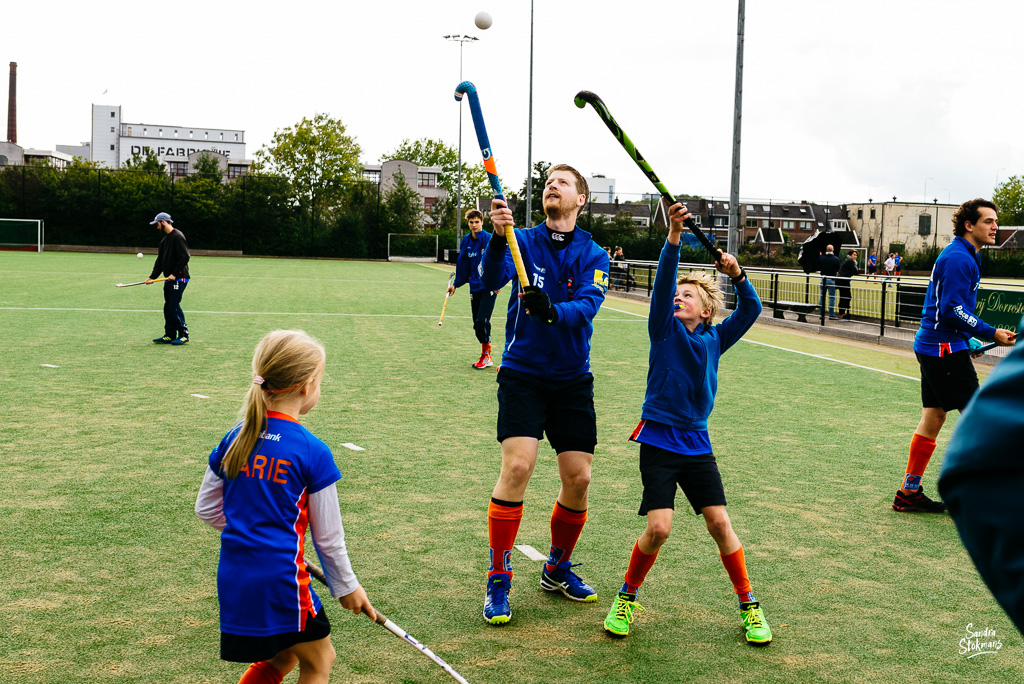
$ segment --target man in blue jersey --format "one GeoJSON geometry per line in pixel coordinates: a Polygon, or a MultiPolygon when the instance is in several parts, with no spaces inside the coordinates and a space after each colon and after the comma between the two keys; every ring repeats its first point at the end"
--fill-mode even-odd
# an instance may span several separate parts
{"type": "Polygon", "coordinates": [[[455,281],[448,287],[448,296],[453,295],[458,287],[468,284],[470,290],[471,308],[475,334],[482,347],[481,355],[478,361],[472,364],[472,368],[483,369],[492,366],[490,335],[491,326],[490,319],[492,314],[497,292],[484,288],[480,281],[479,266],[491,234],[483,230],[483,214],[479,210],[471,209],[465,215],[470,231],[461,241],[457,260],[455,281]]]}
{"type": "Polygon", "coordinates": [[[940,513],[946,510],[945,504],[931,499],[922,492],[921,479],[936,446],[936,439],[950,410],[962,411],[980,385],[971,360],[970,337],[993,341],[1002,346],[1011,346],[1015,335],[1007,329],[996,329],[975,316],[977,291],[980,284],[980,261],[978,252],[982,245],[994,245],[998,229],[996,204],[980,198],[963,203],[954,215],[954,239],[940,254],[933,268],[925,297],[921,325],[915,337],[914,348],[921,370],[922,417],[911,441],[909,458],[901,488],[897,491],[892,506],[895,511],[940,513]]]}
{"type": "MultiPolygon", "coordinates": [[[[525,491],[537,461],[540,439],[546,436],[557,455],[561,487],[550,519],[551,543],[539,583],[545,591],[558,591],[573,601],[595,602],[597,593],[572,571],[570,559],[586,520],[592,459],[597,437],[589,356],[592,322],[604,300],[608,284],[609,256],[574,221],[590,195],[586,180],[568,164],[551,167],[542,196],[546,220],[534,228],[515,231],[529,283],[523,292],[517,278],[509,301],[504,352],[499,372],[497,438],[501,444],[502,468],[489,505],[488,522],[490,556],[484,612],[485,621],[493,625],[505,624],[512,618],[508,598],[512,576],[511,553],[522,517],[525,491]]],[[[504,202],[494,200],[491,212],[494,233],[482,261],[481,280],[485,288],[495,290],[517,274],[507,246],[506,231],[512,229],[512,215],[504,202]]]]}

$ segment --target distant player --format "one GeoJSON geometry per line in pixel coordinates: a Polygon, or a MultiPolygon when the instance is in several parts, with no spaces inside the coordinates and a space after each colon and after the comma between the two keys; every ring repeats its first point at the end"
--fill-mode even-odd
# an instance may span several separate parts
{"type": "Polygon", "coordinates": [[[491,234],[483,230],[483,214],[479,210],[471,209],[464,214],[471,232],[461,239],[456,267],[456,276],[454,282],[448,289],[448,296],[453,295],[458,287],[469,284],[474,331],[482,349],[481,355],[478,361],[472,364],[473,368],[482,369],[492,366],[490,337],[491,325],[490,321],[497,293],[483,287],[480,280],[479,268],[486,247],[491,238],[491,234]]]}
{"type": "Polygon", "coordinates": [[[996,204],[979,198],[963,203],[954,214],[954,240],[942,250],[933,267],[924,300],[922,320],[914,341],[914,350],[920,365],[921,375],[922,416],[910,443],[910,452],[902,485],[895,494],[892,509],[903,512],[945,512],[946,506],[940,501],[934,501],[924,494],[921,479],[936,447],[936,439],[946,419],[947,412],[954,410],[962,411],[979,387],[977,376],[972,362],[969,341],[971,337],[994,341],[1003,347],[1013,345],[1014,335],[1008,330],[994,328],[975,316],[977,291],[980,284],[980,260],[978,253],[981,246],[994,244],[998,229],[996,204]]]}
{"type": "Polygon", "coordinates": [[[876,254],[873,252],[869,254],[867,261],[867,269],[868,277],[872,278],[876,277],[877,269],[877,259],[876,254]]]}
{"type": "MultiPolygon", "coordinates": [[[[608,284],[609,256],[574,221],[590,195],[585,178],[569,165],[551,166],[542,196],[547,221],[516,233],[530,285],[520,298],[520,284],[516,278],[508,308],[504,352],[499,372],[497,438],[501,445],[501,471],[489,505],[488,524],[490,558],[483,618],[492,626],[507,623],[512,617],[508,598],[513,574],[511,554],[522,517],[526,489],[538,457],[539,441],[545,434],[556,454],[561,485],[551,516],[551,542],[548,558],[541,571],[540,584],[545,591],[558,591],[573,601],[595,602],[597,593],[572,571],[571,557],[587,518],[589,482],[597,435],[589,357],[592,321],[604,300],[608,284]]],[[[495,232],[485,253],[481,278],[484,288],[494,290],[516,276],[504,233],[513,225],[511,212],[501,201],[493,200],[491,214],[495,232]]]]}
{"type": "Polygon", "coordinates": [[[184,291],[190,280],[188,265],[190,255],[185,237],[181,231],[174,228],[172,218],[168,213],[160,212],[151,223],[164,233],[158,248],[158,254],[150,277],[144,282],[149,285],[162,274],[171,279],[164,282],[164,313],[165,325],[164,336],[152,340],[159,344],[183,345],[189,343],[189,331],[180,305],[184,291]]]}
{"type": "Polygon", "coordinates": [[[897,252],[893,254],[893,261],[894,263],[893,272],[895,276],[901,276],[901,265],[902,259],[899,253],[897,252]]]}
{"type": "Polygon", "coordinates": [[[351,568],[346,549],[336,487],[341,476],[328,446],[305,429],[297,419],[317,405],[326,357],[322,346],[302,331],[277,330],[266,335],[256,348],[252,363],[254,376],[244,403],[244,420],[224,437],[211,454],[195,508],[200,519],[221,531],[221,548],[217,579],[221,631],[220,650],[222,660],[252,663],[238,684],[278,684],[298,663],[301,682],[327,682],[335,657],[328,618],[317,595],[313,592],[303,556],[307,523],[331,591],[345,609],[375,617],[375,612],[351,568]]]}
{"type": "Polygon", "coordinates": [[[644,491],[638,514],[647,516],[647,527],[633,547],[624,581],[605,620],[605,629],[615,636],[627,636],[636,610],[642,610],[637,601],[638,591],[657,558],[660,547],[668,540],[672,525],[677,485],[681,487],[696,515],[703,515],[738,599],[746,642],[761,646],[772,641],[772,633],[749,583],[743,549],[728,517],[723,486],[709,438],[707,420],[713,408],[718,382],[717,374],[720,357],[753,325],[762,309],[760,299],[733,255],[724,254],[715,267],[732,279],[737,297],[737,310],[716,326],[711,322],[723,303],[723,295],[714,277],[700,272],[677,277],[683,221],[689,216],[685,206],[677,203],[670,208],[670,227],[653,286],[648,328],[651,342],[647,388],[641,420],[630,439],[640,443],[640,468],[644,491]]]}

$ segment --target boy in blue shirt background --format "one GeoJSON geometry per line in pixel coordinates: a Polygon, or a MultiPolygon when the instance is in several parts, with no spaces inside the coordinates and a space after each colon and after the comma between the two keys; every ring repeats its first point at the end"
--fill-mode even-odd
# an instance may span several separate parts
{"type": "Polygon", "coordinates": [[[481,344],[481,357],[471,366],[479,370],[492,366],[490,337],[491,325],[490,321],[497,293],[484,287],[480,279],[480,265],[487,245],[491,238],[491,234],[483,230],[483,214],[479,210],[471,209],[465,215],[470,231],[461,241],[456,265],[456,275],[453,284],[448,287],[448,296],[453,295],[458,287],[468,284],[470,289],[471,307],[474,329],[477,339],[481,344]]]}

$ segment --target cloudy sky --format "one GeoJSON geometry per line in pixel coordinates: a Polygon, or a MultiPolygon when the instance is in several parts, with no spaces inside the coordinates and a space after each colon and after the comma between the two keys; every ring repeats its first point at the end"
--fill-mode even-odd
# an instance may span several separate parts
{"type": "MultiPolygon", "coordinates": [[[[459,45],[444,40],[445,34],[470,34],[480,40],[463,48],[462,77],[477,84],[498,169],[511,190],[519,189],[527,170],[530,33],[529,0],[357,1],[350,0],[230,3],[215,0],[109,6],[36,0],[5,5],[0,63],[18,62],[18,142],[42,150],[89,139],[91,103],[121,105],[124,122],[245,130],[249,159],[279,129],[322,111],[342,120],[361,146],[365,162],[374,162],[408,138],[432,137],[458,144],[459,108],[451,95],[459,80],[459,45]],[[478,11],[489,11],[495,23],[485,32],[472,25],[478,11]]],[[[884,198],[954,202],[990,194],[997,181],[1024,172],[1021,71],[1018,31],[1024,20],[1024,3],[1016,0],[863,0],[853,3],[822,0],[749,0],[746,4],[741,191],[743,198],[852,202],[884,198]]],[[[737,22],[736,1],[654,0],[623,2],[552,3],[537,0],[534,11],[533,160],[570,163],[585,173],[613,177],[624,201],[650,190],[648,183],[591,109],[577,110],[571,100],[580,89],[596,92],[672,192],[727,197],[730,189],[737,22]]],[[[470,161],[480,158],[467,106],[463,104],[463,154],[470,161]]]]}

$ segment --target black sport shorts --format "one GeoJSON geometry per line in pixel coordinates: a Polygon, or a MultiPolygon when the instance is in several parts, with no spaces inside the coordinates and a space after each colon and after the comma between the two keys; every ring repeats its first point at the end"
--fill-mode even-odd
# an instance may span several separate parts
{"type": "Polygon", "coordinates": [[[968,350],[963,350],[939,357],[916,353],[921,369],[921,387],[922,405],[926,408],[940,408],[946,411],[963,410],[979,387],[979,383],[975,369],[968,350]]]}
{"type": "Polygon", "coordinates": [[[640,468],[643,486],[643,496],[638,515],[645,515],[651,510],[667,508],[674,509],[677,484],[682,488],[695,513],[700,516],[703,507],[715,505],[727,505],[724,490],[715,458],[711,453],[699,455],[683,455],[658,447],[641,443],[640,452],[640,468]]]}
{"type": "Polygon", "coordinates": [[[502,367],[498,373],[498,399],[497,440],[502,443],[506,438],[522,436],[542,439],[545,434],[555,452],[577,451],[592,454],[597,443],[596,416],[593,399],[593,376],[589,373],[567,380],[552,380],[519,372],[502,367]]]}
{"type": "Polygon", "coordinates": [[[330,635],[330,624],[323,606],[314,618],[307,618],[305,630],[301,632],[295,632],[263,636],[248,636],[221,632],[221,659],[232,662],[253,663],[271,659],[278,653],[297,644],[321,639],[330,635]]]}

